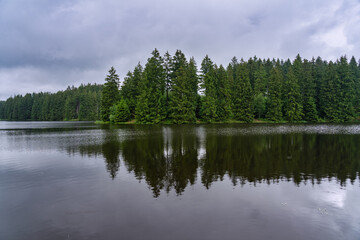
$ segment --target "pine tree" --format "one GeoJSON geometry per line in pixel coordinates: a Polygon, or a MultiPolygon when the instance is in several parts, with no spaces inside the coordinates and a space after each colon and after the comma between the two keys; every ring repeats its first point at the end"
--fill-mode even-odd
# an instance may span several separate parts
{"type": "Polygon", "coordinates": [[[101,101],[101,105],[100,109],[101,113],[101,119],[104,121],[109,121],[110,112],[110,108],[118,101],[119,97],[119,78],[114,67],[111,67],[107,76],[105,80],[106,82],[104,85],[102,93],[101,101]]]}
{"type": "Polygon", "coordinates": [[[327,63],[324,61],[319,57],[316,60],[312,58],[312,74],[315,84],[315,101],[317,109],[318,114],[320,118],[326,118],[325,109],[325,107],[326,103],[324,102],[326,97],[325,88],[326,88],[325,83],[325,74],[327,70],[327,63]]]}
{"type": "Polygon", "coordinates": [[[359,116],[360,114],[360,70],[356,61],[355,57],[353,56],[350,61],[349,67],[350,69],[350,78],[353,79],[354,87],[354,94],[355,96],[353,100],[353,105],[355,113],[355,115],[359,116]]]}
{"type": "Polygon", "coordinates": [[[326,72],[325,79],[324,83],[323,96],[324,111],[325,117],[328,121],[337,122],[342,122],[343,120],[341,116],[342,109],[341,108],[342,106],[341,101],[341,88],[340,81],[337,71],[336,73],[336,68],[333,62],[330,61],[327,67],[326,72]]]}
{"type": "Polygon", "coordinates": [[[124,99],[121,99],[118,103],[111,107],[111,109],[110,122],[115,123],[125,122],[129,120],[131,115],[130,112],[129,108],[124,99]]]}
{"type": "Polygon", "coordinates": [[[139,85],[140,91],[141,91],[138,99],[136,108],[135,113],[137,121],[141,123],[158,123],[166,118],[166,114],[165,77],[165,72],[163,66],[163,61],[157,49],[152,52],[152,57],[148,59],[143,74],[143,76],[139,85]]]}
{"type": "Polygon", "coordinates": [[[264,115],[266,108],[266,102],[267,98],[262,94],[264,93],[260,93],[256,95],[255,94],[254,101],[254,111],[257,117],[260,118],[264,115]]]}
{"type": "Polygon", "coordinates": [[[315,96],[316,86],[313,78],[312,71],[312,67],[308,60],[305,59],[303,63],[303,77],[304,87],[303,92],[304,90],[303,101],[303,106],[304,120],[312,122],[316,122],[318,119],[318,115],[316,107],[315,96]]]}
{"type": "Polygon", "coordinates": [[[202,75],[201,76],[201,88],[205,96],[203,97],[201,115],[204,120],[208,122],[214,122],[217,118],[216,109],[217,111],[216,104],[217,103],[216,86],[215,88],[216,81],[214,65],[209,57],[206,54],[206,56],[203,60],[201,66],[202,75]]]}
{"type": "Polygon", "coordinates": [[[272,121],[280,121],[282,118],[282,103],[281,99],[282,79],[282,74],[280,70],[279,71],[279,66],[274,66],[276,67],[271,70],[270,77],[269,88],[268,105],[267,118],[272,121]]]}
{"type": "Polygon", "coordinates": [[[299,86],[296,78],[291,67],[290,67],[286,75],[286,79],[284,88],[285,90],[285,96],[284,111],[286,119],[291,122],[295,121],[299,121],[302,119],[303,111],[303,107],[301,103],[301,96],[299,86]]]}
{"type": "Polygon", "coordinates": [[[140,89],[139,84],[141,80],[143,72],[143,69],[140,63],[138,63],[133,72],[128,72],[127,76],[124,78],[124,82],[122,86],[121,87],[120,93],[122,98],[126,101],[130,111],[132,119],[133,118],[135,117],[135,110],[137,103],[137,99],[140,93],[140,89]]]}
{"type": "Polygon", "coordinates": [[[220,67],[216,69],[216,77],[217,85],[216,83],[217,95],[217,114],[218,120],[222,121],[227,120],[231,117],[231,86],[229,81],[228,76],[223,66],[221,64],[220,67]]]}
{"type": "Polygon", "coordinates": [[[337,62],[337,71],[339,78],[341,89],[340,87],[341,99],[341,114],[340,118],[344,121],[348,121],[353,119],[355,117],[355,113],[353,105],[355,97],[354,81],[351,77],[349,65],[346,56],[342,56],[337,62]]]}
{"type": "Polygon", "coordinates": [[[265,69],[265,68],[261,63],[259,67],[255,72],[254,75],[255,79],[254,86],[254,95],[257,96],[261,93],[265,96],[267,93],[267,75],[265,69]]]}
{"type": "Polygon", "coordinates": [[[233,110],[234,118],[241,121],[250,122],[254,119],[253,110],[253,95],[249,77],[249,74],[245,63],[243,63],[238,66],[236,74],[236,79],[234,79],[234,87],[233,91],[234,91],[233,95],[235,96],[235,100],[233,106],[233,110]]]}
{"type": "Polygon", "coordinates": [[[194,123],[196,120],[195,109],[192,101],[193,97],[191,89],[190,79],[187,71],[188,66],[181,66],[177,71],[176,77],[172,80],[172,84],[171,107],[171,115],[173,122],[177,124],[190,123],[194,123]]]}

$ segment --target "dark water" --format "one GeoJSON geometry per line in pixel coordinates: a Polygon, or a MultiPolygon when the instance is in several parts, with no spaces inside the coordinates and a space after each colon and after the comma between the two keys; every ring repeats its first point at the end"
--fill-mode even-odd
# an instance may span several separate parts
{"type": "Polygon", "coordinates": [[[0,122],[0,239],[205,239],[360,239],[360,125],[213,125],[159,126],[102,126],[89,123],[67,122],[38,122],[34,123],[0,122]]]}

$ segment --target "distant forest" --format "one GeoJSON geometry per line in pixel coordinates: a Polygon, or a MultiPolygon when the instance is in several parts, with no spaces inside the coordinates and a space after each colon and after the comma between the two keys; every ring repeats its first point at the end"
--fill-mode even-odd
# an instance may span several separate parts
{"type": "Polygon", "coordinates": [[[134,120],[138,123],[194,123],[198,121],[205,122],[251,122],[255,119],[276,122],[286,121],[291,122],[344,122],[356,120],[360,114],[360,67],[354,56],[348,61],[346,55],[334,62],[324,60],[320,57],[309,60],[303,59],[298,55],[294,60],[267,59],[251,58],[246,61],[234,57],[227,67],[217,65],[207,56],[203,59],[199,68],[193,58],[187,59],[179,49],[172,57],[167,51],[163,57],[155,48],[144,67],[139,63],[133,70],[128,72],[121,86],[119,78],[113,66],[109,71],[104,85],[83,85],[78,88],[69,88],[56,94],[44,93],[20,95],[11,97],[4,102],[0,102],[0,119],[15,120],[99,120],[116,123],[134,120]]]}
{"type": "Polygon", "coordinates": [[[78,87],[69,87],[64,91],[59,91],[56,93],[50,93],[46,92],[27,94],[23,96],[22,95],[18,95],[9,98],[5,101],[0,102],[0,119],[22,121],[28,120],[43,121],[81,120],[95,120],[99,119],[102,85],[93,85],[89,84],[87,85],[82,85],[78,87]]]}

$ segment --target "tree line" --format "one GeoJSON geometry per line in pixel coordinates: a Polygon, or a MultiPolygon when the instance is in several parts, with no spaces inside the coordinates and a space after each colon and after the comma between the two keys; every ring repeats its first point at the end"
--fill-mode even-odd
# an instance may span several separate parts
{"type": "Polygon", "coordinates": [[[56,93],[42,92],[23,95],[17,95],[9,98],[5,101],[0,101],[0,119],[20,121],[32,120],[47,121],[78,120],[96,120],[100,118],[100,104],[102,88],[102,85],[92,84],[83,85],[83,84],[78,87],[69,87],[64,91],[59,91],[56,93]]]}
{"type": "Polygon", "coordinates": [[[229,122],[234,121],[251,122],[255,119],[278,122],[282,121],[295,122],[303,121],[314,122],[324,121],[335,122],[354,121],[360,114],[360,66],[353,56],[349,62],[345,55],[333,62],[324,60],[320,58],[302,59],[298,54],[294,60],[264,59],[254,57],[247,60],[233,58],[227,67],[215,64],[207,55],[202,61],[199,70],[194,58],[187,59],[181,50],[177,50],[172,57],[167,51],[162,57],[156,48],[143,67],[140,63],[135,66],[134,70],[127,73],[121,86],[116,70],[112,67],[106,77],[104,85],[82,85],[78,88],[73,87],[56,93],[37,93],[15,96],[0,102],[0,119],[13,120],[101,120],[105,122],[124,122],[135,119],[137,123],[173,123],[177,124],[201,122],[229,122]]]}
{"type": "Polygon", "coordinates": [[[207,56],[202,60],[199,72],[194,58],[187,59],[180,49],[172,57],[167,51],[163,57],[155,48],[144,67],[139,63],[133,71],[129,71],[120,87],[119,78],[114,68],[110,69],[103,91],[101,106],[101,117],[102,121],[122,122],[134,119],[139,123],[154,123],[169,122],[178,124],[185,123],[194,123],[198,120],[206,122],[225,122],[233,120],[247,122],[252,122],[255,118],[274,122],[282,121],[297,122],[301,121],[316,122],[322,121],[337,122],[353,121],[360,113],[360,67],[355,58],[348,59],[344,55],[334,62],[324,60],[320,57],[309,60],[302,59],[298,54],[294,60],[267,59],[251,58],[247,61],[234,57],[226,68],[222,65],[217,65],[207,56]]]}

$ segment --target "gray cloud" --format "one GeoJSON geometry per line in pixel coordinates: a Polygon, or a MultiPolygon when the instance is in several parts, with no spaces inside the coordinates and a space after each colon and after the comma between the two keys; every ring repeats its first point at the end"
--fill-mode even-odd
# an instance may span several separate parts
{"type": "Polygon", "coordinates": [[[275,0],[264,1],[200,0],[170,1],[124,0],[120,1],[112,0],[97,1],[93,0],[68,0],[56,1],[34,0],[0,0],[0,30],[1,34],[0,47],[0,99],[5,99],[11,95],[37,91],[57,91],[69,85],[92,82],[102,83],[109,67],[114,66],[122,77],[140,61],[144,64],[155,46],[163,53],[168,49],[173,54],[177,48],[183,50],[188,57],[193,56],[199,63],[207,53],[218,64],[227,64],[233,56],[246,59],[255,55],[261,58],[274,58],[293,59],[298,53],[305,58],[320,56],[325,59],[335,59],[344,54],[359,56],[360,14],[360,3],[356,0],[341,1],[337,0],[315,0],[297,1],[275,0]]]}

